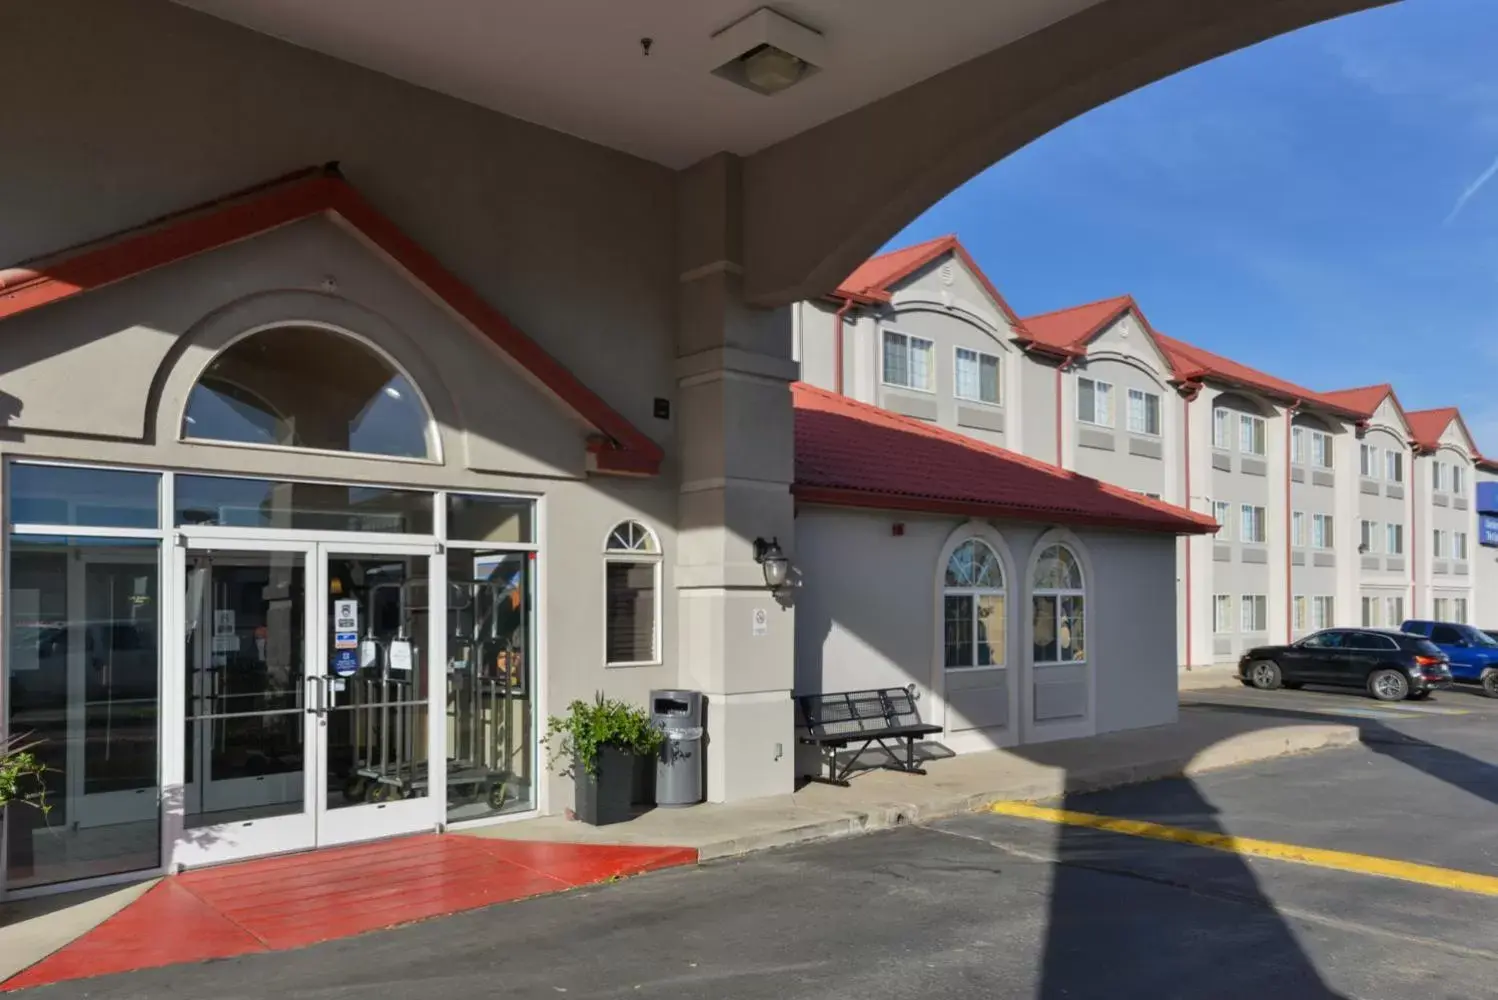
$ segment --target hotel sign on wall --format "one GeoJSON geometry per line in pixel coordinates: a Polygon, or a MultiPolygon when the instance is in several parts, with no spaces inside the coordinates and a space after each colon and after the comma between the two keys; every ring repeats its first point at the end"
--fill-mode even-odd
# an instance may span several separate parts
{"type": "Polygon", "coordinates": [[[1478,533],[1480,545],[1491,547],[1498,547],[1498,516],[1484,514],[1479,516],[1478,533]]]}

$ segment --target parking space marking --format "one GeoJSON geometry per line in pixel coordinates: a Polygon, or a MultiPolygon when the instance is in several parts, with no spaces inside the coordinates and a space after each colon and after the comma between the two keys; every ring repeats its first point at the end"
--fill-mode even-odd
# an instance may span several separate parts
{"type": "Polygon", "coordinates": [[[1089,829],[1322,868],[1409,882],[1477,895],[1498,896],[1498,877],[1381,857],[1288,844],[1134,820],[1039,806],[1028,802],[1007,801],[992,804],[988,809],[996,815],[1089,829]]]}

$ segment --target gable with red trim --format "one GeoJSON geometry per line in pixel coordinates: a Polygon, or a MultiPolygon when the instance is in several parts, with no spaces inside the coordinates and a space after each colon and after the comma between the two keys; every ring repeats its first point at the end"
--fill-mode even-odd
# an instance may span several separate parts
{"type": "Polygon", "coordinates": [[[450,313],[497,348],[540,387],[595,431],[587,443],[594,471],[646,475],[656,474],[663,458],[663,450],[362,197],[333,167],[305,171],[32,263],[0,271],[0,322],[65,301],[311,217],[328,216],[355,234],[439,302],[450,313]]]}
{"type": "Polygon", "coordinates": [[[949,235],[870,258],[843,281],[833,294],[833,298],[842,298],[865,304],[890,302],[896,292],[894,287],[949,254],[970,273],[1005,321],[1018,330],[1022,322],[998,290],[955,236],[949,235]]]}
{"type": "Polygon", "coordinates": [[[1417,447],[1423,451],[1430,452],[1438,450],[1448,429],[1455,423],[1464,439],[1464,447],[1474,459],[1481,454],[1457,407],[1444,407],[1421,411],[1414,411],[1407,414],[1412,437],[1417,447]]]}

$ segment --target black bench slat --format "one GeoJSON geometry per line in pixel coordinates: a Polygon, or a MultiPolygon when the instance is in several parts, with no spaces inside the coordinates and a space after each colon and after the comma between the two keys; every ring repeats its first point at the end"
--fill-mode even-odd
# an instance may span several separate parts
{"type": "Polygon", "coordinates": [[[914,744],[917,737],[942,733],[942,727],[921,722],[912,692],[904,688],[888,688],[799,696],[797,702],[807,734],[799,739],[801,743],[821,747],[828,769],[828,776],[806,775],[809,779],[847,786],[847,777],[861,753],[877,742],[894,760],[882,767],[918,774],[926,773],[915,765],[914,744]],[[861,749],[847,765],[839,769],[835,750],[860,742],[861,749]],[[906,742],[903,762],[883,743],[887,738],[906,742]]]}

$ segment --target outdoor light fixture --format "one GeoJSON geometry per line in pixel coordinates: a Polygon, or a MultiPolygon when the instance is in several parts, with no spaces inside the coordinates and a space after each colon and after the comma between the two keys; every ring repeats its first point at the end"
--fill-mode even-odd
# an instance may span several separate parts
{"type": "Polygon", "coordinates": [[[765,6],[716,33],[711,40],[713,62],[717,63],[714,74],[762,95],[769,96],[784,91],[815,73],[824,64],[825,42],[820,33],[765,6]]]}
{"type": "Polygon", "coordinates": [[[766,587],[773,591],[778,591],[785,585],[789,575],[790,561],[783,553],[778,544],[778,538],[772,538],[769,542],[758,536],[753,543],[754,560],[762,566],[766,587]]]}

